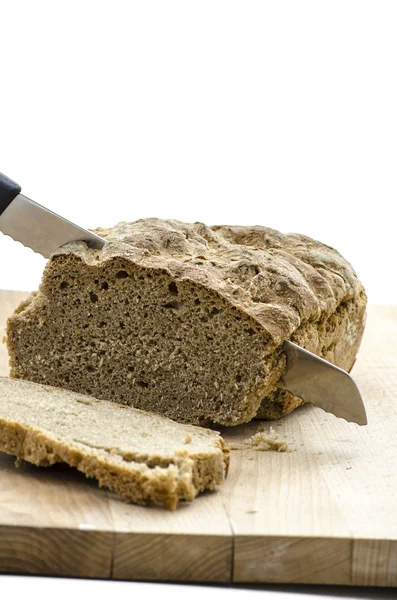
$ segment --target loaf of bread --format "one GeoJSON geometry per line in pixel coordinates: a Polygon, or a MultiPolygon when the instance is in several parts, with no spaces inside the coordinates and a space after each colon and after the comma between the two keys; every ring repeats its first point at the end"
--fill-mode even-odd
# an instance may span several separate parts
{"type": "Polygon", "coordinates": [[[76,468],[88,477],[97,479],[99,484],[117,493],[123,500],[144,505],[159,505],[174,510],[180,500],[192,501],[201,490],[212,489],[224,479],[228,468],[229,452],[219,434],[212,430],[176,423],[162,416],[43,385],[0,377],[0,450],[38,466],[48,466],[61,462],[76,468]]]}
{"type": "Polygon", "coordinates": [[[303,402],[279,387],[286,363],[282,342],[289,339],[347,370],[353,365],[363,332],[366,300],[364,289],[351,266],[336,250],[302,235],[281,233],[264,227],[207,226],[200,223],[188,224],[173,220],[146,219],[131,223],[122,223],[109,230],[95,230],[109,242],[100,250],[89,249],[84,242],[72,243],[55,252],[47,264],[39,291],[31,295],[8,321],[7,337],[12,377],[52,385],[162,414],[179,421],[199,425],[237,425],[257,417],[275,419],[289,412],[303,402]]]}

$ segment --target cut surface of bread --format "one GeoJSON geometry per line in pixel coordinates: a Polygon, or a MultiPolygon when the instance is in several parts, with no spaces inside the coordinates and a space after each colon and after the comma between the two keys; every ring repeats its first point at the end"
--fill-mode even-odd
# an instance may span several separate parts
{"type": "Polygon", "coordinates": [[[227,472],[229,457],[229,451],[219,434],[214,431],[174,422],[162,416],[43,385],[0,377],[0,450],[38,466],[48,466],[61,462],[76,468],[90,478],[94,478],[103,486],[118,494],[123,500],[144,505],[159,505],[174,510],[180,500],[192,501],[200,491],[213,488],[223,480],[227,472]]]}
{"type": "Polygon", "coordinates": [[[7,337],[12,377],[53,385],[163,414],[175,420],[200,425],[235,425],[256,418],[279,418],[303,402],[280,388],[280,382],[287,362],[281,344],[289,339],[347,370],[353,365],[363,333],[366,299],[364,289],[352,267],[336,250],[302,235],[281,233],[264,227],[207,226],[201,223],[189,224],[173,220],[145,219],[132,223],[122,223],[110,230],[95,230],[108,240],[102,250],[92,250],[83,242],[72,243],[54,253],[47,264],[39,291],[31,295],[8,321],[7,337]]]}

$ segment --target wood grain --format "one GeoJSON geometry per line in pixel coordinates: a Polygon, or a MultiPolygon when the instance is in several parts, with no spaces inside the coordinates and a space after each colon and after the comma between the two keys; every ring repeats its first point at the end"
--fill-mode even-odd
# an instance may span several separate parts
{"type": "MultiPolygon", "coordinates": [[[[322,583],[382,586],[397,586],[397,391],[397,307],[369,307],[366,334],[353,374],[362,392],[368,413],[369,425],[361,428],[306,405],[273,426],[296,450],[288,453],[258,452],[247,449],[233,451],[228,479],[217,492],[203,494],[191,505],[183,505],[174,513],[128,505],[74,470],[62,465],[43,470],[26,464],[15,470],[13,458],[0,454],[0,571],[123,579],[223,582],[322,583]]],[[[5,319],[27,294],[0,291],[0,340],[5,319]]],[[[224,431],[226,440],[236,445],[257,431],[258,422],[224,431]]],[[[7,375],[8,364],[5,347],[0,346],[0,375],[7,375]]]]}
{"type": "Polygon", "coordinates": [[[231,581],[232,551],[231,536],[195,535],[175,534],[155,536],[151,533],[137,534],[132,536],[128,533],[117,533],[113,575],[115,579],[136,580],[203,581],[220,582],[227,583],[231,581]]]}
{"type": "Polygon", "coordinates": [[[291,536],[246,536],[240,535],[236,536],[234,582],[243,582],[294,583],[331,584],[346,585],[350,584],[350,569],[351,541],[347,538],[291,536]]]}
{"type": "Polygon", "coordinates": [[[363,586],[380,586],[397,587],[397,544],[395,540],[386,540],[364,539],[354,541],[354,548],[352,560],[352,584],[363,586]]]}
{"type": "Polygon", "coordinates": [[[18,573],[98,578],[107,578],[111,577],[112,559],[112,543],[114,534],[110,532],[80,531],[72,529],[61,529],[52,527],[42,528],[35,526],[30,527],[22,526],[0,526],[0,571],[4,573],[18,573]]]}
{"type": "Polygon", "coordinates": [[[110,508],[116,533],[114,561],[114,578],[119,579],[197,581],[230,582],[232,574],[232,549],[233,543],[231,526],[223,506],[219,492],[208,492],[199,496],[192,505],[182,504],[177,511],[170,513],[158,508],[149,509],[120,502],[112,502],[110,508]]]}

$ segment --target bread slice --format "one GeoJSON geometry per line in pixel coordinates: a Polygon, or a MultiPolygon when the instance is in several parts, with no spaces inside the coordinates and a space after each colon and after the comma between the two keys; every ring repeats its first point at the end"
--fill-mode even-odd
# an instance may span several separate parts
{"type": "Polygon", "coordinates": [[[163,414],[175,420],[200,425],[233,425],[250,421],[258,414],[264,418],[278,418],[300,404],[301,400],[281,389],[280,382],[286,363],[282,342],[288,338],[347,370],[353,365],[363,332],[366,300],[365,292],[352,267],[336,250],[302,235],[281,233],[264,227],[207,226],[201,223],[187,224],[172,220],[147,219],[131,223],[122,223],[111,230],[96,230],[109,241],[101,251],[90,249],[82,242],[69,244],[52,255],[46,267],[40,289],[18,308],[8,322],[7,335],[12,377],[53,385],[163,414]]]}
{"type": "Polygon", "coordinates": [[[99,484],[115,492],[125,501],[145,505],[153,504],[175,509],[180,500],[192,501],[200,491],[213,488],[224,480],[228,467],[229,451],[218,433],[212,430],[176,423],[164,417],[117,404],[42,385],[0,377],[0,450],[38,466],[47,466],[62,462],[76,468],[88,477],[97,479],[99,484]]]}

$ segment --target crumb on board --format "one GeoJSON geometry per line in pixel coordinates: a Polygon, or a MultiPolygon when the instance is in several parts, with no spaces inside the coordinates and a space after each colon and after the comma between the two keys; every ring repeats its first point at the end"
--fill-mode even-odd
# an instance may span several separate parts
{"type": "Polygon", "coordinates": [[[259,429],[259,431],[249,438],[245,439],[241,444],[229,444],[229,448],[232,450],[241,450],[248,449],[256,451],[268,451],[287,452],[291,452],[295,449],[289,445],[287,441],[281,439],[278,433],[271,426],[269,431],[263,428],[259,429]]]}
{"type": "Polygon", "coordinates": [[[19,468],[20,467],[24,464],[24,460],[21,458],[16,458],[14,463],[15,467],[15,468],[19,468]]]}

